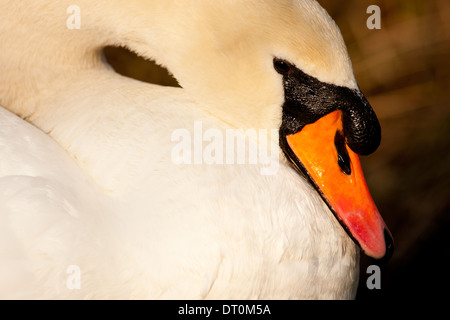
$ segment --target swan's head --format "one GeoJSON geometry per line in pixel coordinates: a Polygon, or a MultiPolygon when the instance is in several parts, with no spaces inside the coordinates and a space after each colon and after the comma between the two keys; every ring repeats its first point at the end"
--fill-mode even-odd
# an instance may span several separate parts
{"type": "Polygon", "coordinates": [[[141,7],[135,11],[136,21],[141,24],[132,38],[140,40],[127,46],[133,47],[143,55],[155,58],[172,72],[183,88],[212,114],[227,123],[240,128],[279,128],[279,144],[286,157],[310,182],[317,190],[343,227],[366,254],[377,259],[389,258],[392,250],[392,238],[371,197],[363,176],[358,155],[372,153],[379,145],[381,136],[379,123],[372,109],[357,86],[348,54],[339,29],[331,18],[314,0],[286,0],[274,1],[246,0],[202,1],[196,0],[170,3],[157,7],[149,1],[139,1],[141,7]],[[153,21],[149,24],[144,13],[150,9],[153,21]],[[147,25],[153,25],[148,32],[144,32],[147,25]],[[156,42],[156,46],[147,46],[156,42]]]}
{"type": "Polygon", "coordinates": [[[357,86],[348,54],[339,29],[326,12],[314,0],[281,0],[273,1],[251,0],[226,0],[220,1],[198,0],[166,0],[162,1],[134,0],[119,7],[109,3],[102,7],[104,19],[114,19],[103,24],[105,37],[111,36],[110,44],[123,45],[167,67],[191,96],[210,113],[227,123],[239,128],[279,128],[279,144],[286,157],[314,186],[348,233],[369,256],[379,259],[389,256],[392,249],[392,239],[368,191],[357,155],[372,153],[378,147],[381,137],[379,123],[372,109],[357,86]]]}

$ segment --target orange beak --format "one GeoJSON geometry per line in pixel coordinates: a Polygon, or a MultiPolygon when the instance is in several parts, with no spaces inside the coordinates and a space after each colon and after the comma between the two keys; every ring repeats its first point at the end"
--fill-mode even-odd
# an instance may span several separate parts
{"type": "Polygon", "coordinates": [[[391,255],[393,244],[392,237],[383,220],[371,196],[364,178],[358,155],[351,150],[346,143],[343,133],[342,117],[342,111],[333,111],[315,122],[307,125],[300,132],[286,136],[287,142],[294,155],[300,161],[295,161],[300,170],[307,174],[328,205],[339,221],[367,255],[377,259],[386,259],[391,255]]]}

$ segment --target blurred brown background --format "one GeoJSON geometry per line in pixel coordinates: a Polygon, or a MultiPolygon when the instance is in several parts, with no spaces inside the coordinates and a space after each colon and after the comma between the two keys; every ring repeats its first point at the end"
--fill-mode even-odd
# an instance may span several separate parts
{"type": "MultiPolygon", "coordinates": [[[[449,286],[450,256],[448,232],[450,233],[450,66],[450,0],[351,0],[345,1],[319,0],[320,4],[328,11],[338,24],[346,41],[358,83],[377,114],[381,123],[383,136],[382,144],[376,153],[362,159],[367,181],[376,203],[395,239],[395,251],[391,260],[381,267],[382,290],[369,290],[366,286],[367,276],[366,267],[374,262],[362,256],[361,267],[361,278],[357,299],[389,299],[432,298],[441,296],[449,286]],[[370,15],[365,12],[369,5],[378,5],[381,10],[381,30],[369,30],[365,24],[370,15]]],[[[122,49],[116,48],[106,48],[105,53],[108,60],[119,73],[144,81],[169,85],[177,85],[176,81],[168,76],[165,71],[155,72],[155,66],[122,49]]]]}

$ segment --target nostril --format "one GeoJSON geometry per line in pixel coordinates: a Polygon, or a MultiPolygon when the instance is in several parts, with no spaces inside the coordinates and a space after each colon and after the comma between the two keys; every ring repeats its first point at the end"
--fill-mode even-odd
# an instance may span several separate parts
{"type": "Polygon", "coordinates": [[[345,145],[345,138],[342,132],[343,131],[337,131],[335,137],[334,141],[337,153],[338,158],[337,160],[338,164],[341,169],[346,175],[350,175],[351,173],[350,159],[345,145]]]}

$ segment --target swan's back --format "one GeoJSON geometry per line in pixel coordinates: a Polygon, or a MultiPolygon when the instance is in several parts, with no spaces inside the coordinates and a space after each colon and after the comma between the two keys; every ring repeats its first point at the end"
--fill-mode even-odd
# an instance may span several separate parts
{"type": "MultiPolygon", "coordinates": [[[[56,298],[64,286],[68,275],[66,271],[71,264],[78,263],[71,259],[77,257],[82,249],[86,255],[91,250],[87,245],[89,231],[97,216],[91,214],[94,207],[100,210],[101,194],[77,166],[67,153],[51,138],[33,126],[2,108],[0,108],[0,252],[0,284],[0,297],[4,299],[50,297],[56,298]]],[[[100,234],[104,228],[99,228],[100,234]]],[[[95,248],[95,243],[89,244],[95,248]]]]}

